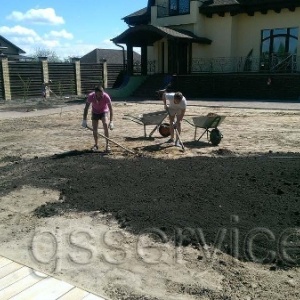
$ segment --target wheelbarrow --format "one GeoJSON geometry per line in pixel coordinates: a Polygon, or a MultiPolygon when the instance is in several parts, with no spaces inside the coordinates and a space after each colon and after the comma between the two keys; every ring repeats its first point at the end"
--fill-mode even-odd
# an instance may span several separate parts
{"type": "Polygon", "coordinates": [[[168,113],[165,109],[164,111],[158,111],[149,113],[141,114],[137,116],[129,115],[130,114],[124,115],[123,119],[126,119],[134,122],[144,127],[144,137],[147,137],[146,126],[151,125],[155,125],[155,126],[149,135],[150,138],[157,129],[158,129],[161,135],[165,137],[166,137],[170,134],[169,131],[169,124],[167,123],[163,123],[165,119],[168,115],[168,113]]]}
{"type": "Polygon", "coordinates": [[[195,128],[194,135],[194,140],[195,140],[199,141],[203,136],[206,132],[207,140],[209,140],[210,141],[212,145],[216,146],[220,143],[223,136],[218,128],[219,125],[224,121],[225,117],[225,116],[216,115],[216,114],[211,113],[206,116],[202,116],[192,117],[192,121],[185,119],[184,120],[195,128]],[[205,130],[203,132],[198,139],[197,138],[197,129],[200,128],[205,130]]]}

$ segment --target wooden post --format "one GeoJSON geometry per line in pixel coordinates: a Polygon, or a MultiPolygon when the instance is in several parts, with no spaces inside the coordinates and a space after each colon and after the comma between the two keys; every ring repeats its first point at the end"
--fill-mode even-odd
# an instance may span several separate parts
{"type": "Polygon", "coordinates": [[[5,55],[3,56],[4,55],[0,56],[0,59],[2,67],[3,89],[4,87],[4,100],[8,101],[11,100],[11,90],[9,72],[8,59],[5,55]]]}

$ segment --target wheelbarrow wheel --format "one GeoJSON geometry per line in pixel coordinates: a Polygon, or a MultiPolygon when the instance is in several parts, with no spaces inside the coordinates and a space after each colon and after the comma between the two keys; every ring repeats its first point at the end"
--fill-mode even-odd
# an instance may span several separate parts
{"type": "Polygon", "coordinates": [[[223,135],[221,133],[219,129],[215,128],[210,132],[210,141],[212,144],[212,145],[216,146],[220,143],[222,138],[223,138],[223,135]]]}
{"type": "Polygon", "coordinates": [[[164,137],[168,137],[170,134],[170,125],[168,123],[164,123],[160,125],[159,128],[159,133],[164,137]]]}

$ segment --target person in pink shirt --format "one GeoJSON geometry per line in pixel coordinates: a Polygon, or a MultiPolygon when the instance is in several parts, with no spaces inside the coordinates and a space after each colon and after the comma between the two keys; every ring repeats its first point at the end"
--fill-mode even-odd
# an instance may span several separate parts
{"type": "MultiPolygon", "coordinates": [[[[94,92],[92,92],[88,95],[86,103],[84,110],[83,115],[82,127],[87,127],[87,119],[88,111],[91,104],[92,106],[92,112],[91,119],[92,121],[93,135],[95,143],[91,150],[95,150],[94,151],[98,150],[98,130],[99,120],[101,120],[103,125],[104,133],[105,137],[109,138],[109,130],[107,129],[113,130],[113,112],[111,100],[110,96],[103,90],[102,86],[96,86],[94,92]],[[107,116],[109,112],[109,117],[107,116]]],[[[106,140],[106,152],[110,152],[110,148],[109,143],[107,138],[106,140]]]]}

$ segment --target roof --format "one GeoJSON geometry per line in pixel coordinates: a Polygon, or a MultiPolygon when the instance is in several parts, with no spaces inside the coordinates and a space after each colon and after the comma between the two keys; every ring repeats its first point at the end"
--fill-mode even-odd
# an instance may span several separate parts
{"type": "Polygon", "coordinates": [[[141,9],[123,18],[123,19],[128,25],[135,26],[133,25],[148,24],[151,20],[151,15],[150,9],[149,11],[147,7],[142,9],[141,9]]]}
{"type": "Polygon", "coordinates": [[[153,43],[163,38],[174,39],[178,39],[185,40],[196,43],[210,44],[211,40],[207,38],[203,37],[199,37],[191,32],[184,30],[173,29],[168,27],[157,26],[151,25],[138,25],[128,29],[118,36],[112,39],[113,43],[126,44],[130,44],[136,47],[147,46],[153,45],[153,43]]]}
{"type": "Polygon", "coordinates": [[[144,8],[143,8],[123,18],[123,19],[128,18],[142,16],[146,14],[147,12],[147,7],[146,7],[144,8]]]}
{"type": "Polygon", "coordinates": [[[299,1],[297,0],[206,0],[208,1],[203,1],[203,6],[211,6],[209,7],[218,6],[236,5],[247,6],[262,5],[262,6],[267,4],[270,6],[275,6],[279,4],[283,5],[287,3],[299,3],[299,1]]]}
{"type": "MultiPolygon", "coordinates": [[[[5,38],[1,35],[0,36],[0,46],[4,46],[2,45],[2,41],[6,44],[14,48],[18,51],[19,54],[23,53],[27,53],[26,52],[11,42],[5,38]]],[[[5,54],[9,54],[4,50],[1,51],[5,54]]]]}
{"type": "MultiPolygon", "coordinates": [[[[246,13],[258,11],[265,11],[271,9],[273,9],[277,11],[283,8],[288,8],[294,10],[296,6],[300,6],[300,0],[204,0],[200,1],[203,3],[199,8],[199,12],[210,17],[213,13],[224,14],[225,12],[229,12],[233,14],[246,13]]],[[[146,24],[151,24],[151,6],[155,5],[155,0],[148,0],[148,4],[147,7],[141,9],[123,18],[124,22],[131,26],[146,24]]]]}
{"type": "MultiPolygon", "coordinates": [[[[97,48],[92,51],[88,53],[80,58],[80,61],[84,63],[99,63],[103,61],[104,58],[109,64],[123,64],[123,50],[115,49],[101,49],[97,48]]],[[[133,60],[136,61],[140,61],[141,57],[139,53],[135,52],[133,52],[133,60]]],[[[125,50],[124,49],[125,58],[126,60],[127,55],[127,51],[125,50]]]]}
{"type": "MultiPolygon", "coordinates": [[[[252,13],[256,11],[260,11],[265,12],[268,10],[273,10],[278,11],[283,8],[288,8],[293,11],[295,8],[300,6],[300,0],[203,0],[202,3],[203,3],[199,8],[199,12],[205,15],[210,16],[214,13],[223,14],[229,12],[233,14],[246,13],[252,13]]],[[[155,0],[148,0],[148,5],[144,8],[137,11],[123,18],[124,21],[129,25],[133,26],[151,23],[151,6],[155,5],[155,0]]]]}
{"type": "Polygon", "coordinates": [[[208,16],[211,16],[213,13],[222,14],[229,12],[233,14],[244,13],[249,13],[253,14],[254,12],[259,11],[265,12],[268,10],[272,10],[279,11],[284,8],[288,8],[293,11],[295,8],[300,6],[300,0],[212,0],[205,3],[199,7],[199,12],[208,16]]]}
{"type": "Polygon", "coordinates": [[[147,5],[148,6],[131,14],[123,18],[124,21],[129,25],[133,26],[145,24],[150,24],[151,22],[151,7],[155,5],[155,0],[148,0],[147,5]]]}

